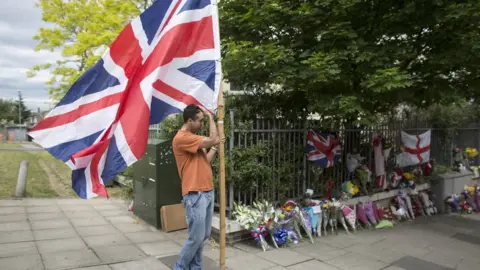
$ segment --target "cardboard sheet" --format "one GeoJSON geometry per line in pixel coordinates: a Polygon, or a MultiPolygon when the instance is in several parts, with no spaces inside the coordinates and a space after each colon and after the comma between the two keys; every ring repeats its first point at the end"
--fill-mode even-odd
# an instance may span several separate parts
{"type": "Polygon", "coordinates": [[[187,228],[186,220],[186,216],[184,207],[182,203],[178,204],[162,206],[160,210],[162,230],[165,232],[169,232],[174,231],[185,229],[187,228]]]}

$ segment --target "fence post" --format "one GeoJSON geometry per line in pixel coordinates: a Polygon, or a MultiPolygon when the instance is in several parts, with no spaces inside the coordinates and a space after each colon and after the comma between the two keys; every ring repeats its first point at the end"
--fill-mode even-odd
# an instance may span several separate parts
{"type": "Polygon", "coordinates": [[[230,128],[229,149],[229,154],[228,152],[229,158],[229,180],[228,184],[229,192],[229,212],[228,216],[230,220],[232,217],[234,197],[234,185],[232,177],[233,169],[233,159],[232,161],[233,153],[232,153],[234,146],[234,140],[235,134],[234,127],[235,129],[234,120],[234,110],[230,108],[229,112],[230,116],[230,128]]]}
{"type": "MultiPolygon", "coordinates": [[[[476,148],[477,150],[480,149],[480,128],[477,128],[477,146],[476,148]]],[[[480,155],[476,157],[476,162],[474,163],[478,164],[480,159],[480,155]]]]}
{"type": "MultiPolygon", "coordinates": [[[[303,177],[302,190],[301,194],[302,194],[306,191],[307,187],[306,185],[307,179],[307,158],[305,153],[303,153],[303,177]]],[[[306,147],[307,141],[307,135],[308,131],[307,127],[308,125],[308,121],[306,117],[305,116],[303,128],[304,130],[304,134],[303,147],[306,147]]]]}
{"type": "Polygon", "coordinates": [[[24,197],[27,183],[27,177],[29,161],[23,160],[20,164],[19,168],[17,181],[15,193],[15,197],[24,197]]]}

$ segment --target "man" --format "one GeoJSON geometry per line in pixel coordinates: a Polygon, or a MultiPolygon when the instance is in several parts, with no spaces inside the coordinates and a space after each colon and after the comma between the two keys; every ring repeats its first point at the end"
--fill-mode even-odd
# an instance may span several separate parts
{"type": "Polygon", "coordinates": [[[210,164],[217,151],[216,145],[221,141],[218,135],[216,126],[212,115],[205,108],[194,105],[188,105],[183,112],[183,117],[184,123],[173,139],[173,149],[179,173],[182,183],[182,191],[183,201],[187,218],[188,232],[188,238],[183,247],[180,253],[179,259],[175,265],[174,270],[181,270],[185,269],[192,270],[202,268],[202,255],[204,243],[210,237],[212,220],[214,205],[214,188],[212,178],[212,170],[210,164]],[[199,131],[203,126],[205,117],[209,117],[209,136],[207,137],[196,135],[195,132],[199,131]],[[210,148],[207,154],[206,148],[210,148]]]}

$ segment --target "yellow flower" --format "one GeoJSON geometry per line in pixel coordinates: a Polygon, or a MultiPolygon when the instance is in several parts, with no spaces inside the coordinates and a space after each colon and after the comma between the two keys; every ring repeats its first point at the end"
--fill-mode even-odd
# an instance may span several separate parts
{"type": "Polygon", "coordinates": [[[466,150],[467,157],[471,159],[479,155],[478,149],[474,148],[467,147],[466,150]]]}
{"type": "Polygon", "coordinates": [[[358,186],[354,186],[353,189],[353,195],[354,195],[358,194],[359,190],[358,186]]]}
{"type": "Polygon", "coordinates": [[[403,174],[404,178],[407,180],[412,180],[414,179],[414,175],[410,173],[407,172],[403,174]]]}
{"type": "Polygon", "coordinates": [[[469,194],[473,196],[475,191],[475,187],[471,186],[466,186],[465,184],[464,188],[469,194]]]}

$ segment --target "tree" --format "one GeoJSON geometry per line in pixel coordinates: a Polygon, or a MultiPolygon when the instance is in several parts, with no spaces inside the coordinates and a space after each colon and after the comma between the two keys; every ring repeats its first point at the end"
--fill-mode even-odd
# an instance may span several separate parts
{"type": "MultiPolygon", "coordinates": [[[[339,118],[353,120],[363,116],[390,111],[401,103],[421,107],[426,107],[436,103],[448,103],[459,98],[468,99],[478,99],[480,95],[480,33],[478,25],[480,18],[480,1],[454,1],[410,0],[406,1],[314,0],[221,0],[220,5],[220,23],[223,48],[223,63],[225,78],[231,82],[266,94],[274,85],[282,88],[273,95],[282,100],[290,110],[299,113],[305,110],[339,118]]],[[[257,100],[259,105],[264,101],[257,100]]]]}
{"type": "Polygon", "coordinates": [[[43,10],[42,20],[53,26],[49,28],[40,28],[34,39],[38,41],[35,50],[47,50],[51,51],[60,50],[63,58],[53,63],[46,63],[34,66],[29,73],[30,77],[36,76],[37,72],[44,70],[48,70],[53,74],[47,83],[51,97],[56,100],[60,100],[79,76],[96,62],[108,46],[118,35],[123,28],[146,7],[151,4],[153,0],[72,0],[68,1],[60,0],[41,0],[35,5],[43,10]]]}
{"type": "MultiPolygon", "coordinates": [[[[13,100],[0,99],[0,121],[4,121],[9,122],[13,121],[15,118],[15,106],[17,106],[13,100]]],[[[18,111],[16,115],[17,117],[17,122],[18,120],[18,111]]]]}
{"type": "Polygon", "coordinates": [[[0,99],[0,120],[6,121],[9,122],[18,123],[19,119],[19,107],[21,111],[21,117],[22,123],[26,123],[30,117],[32,112],[28,109],[27,109],[24,103],[23,98],[24,97],[20,96],[19,100],[12,100],[0,99]]]}

